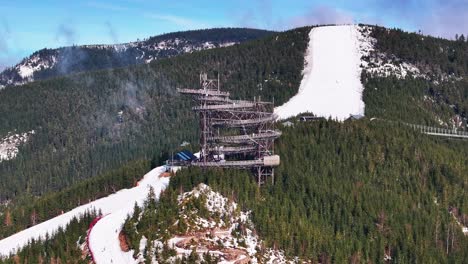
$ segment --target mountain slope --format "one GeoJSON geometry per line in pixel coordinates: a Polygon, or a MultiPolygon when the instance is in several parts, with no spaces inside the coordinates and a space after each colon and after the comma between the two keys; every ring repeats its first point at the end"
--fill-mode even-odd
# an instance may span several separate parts
{"type": "Polygon", "coordinates": [[[260,237],[271,247],[275,246],[285,251],[287,256],[299,256],[320,263],[385,263],[390,260],[400,263],[465,263],[468,259],[468,255],[465,249],[468,245],[468,236],[463,233],[463,226],[468,226],[468,199],[466,191],[468,180],[468,142],[439,140],[402,126],[379,121],[362,120],[343,123],[323,120],[314,122],[295,122],[292,127],[279,126],[283,134],[274,150],[282,157],[282,163],[275,171],[275,181],[257,189],[255,180],[248,171],[226,170],[216,170],[202,171],[194,168],[180,171],[171,179],[168,189],[178,193],[190,190],[199,183],[207,184],[216,191],[234,199],[243,210],[252,210],[253,222],[260,237]]]}
{"type": "MultiPolygon", "coordinates": [[[[250,212],[243,211],[234,201],[214,191],[207,185],[200,183],[191,190],[177,195],[171,189],[162,194],[159,203],[149,195],[143,207],[127,218],[121,233],[127,242],[131,242],[130,249],[124,254],[130,258],[125,263],[140,263],[144,261],[154,260],[158,262],[194,262],[196,259],[210,263],[297,263],[286,259],[282,251],[266,247],[258,235],[252,222],[250,212]],[[159,226],[156,231],[153,226],[159,226]]],[[[114,262],[119,262],[122,249],[118,247],[114,249],[114,262]]],[[[96,254],[103,260],[105,250],[98,250],[96,254]]]]}
{"type": "Polygon", "coordinates": [[[454,129],[467,130],[468,123],[468,42],[460,40],[452,41],[414,33],[408,33],[398,29],[388,29],[380,27],[369,27],[367,34],[371,40],[372,48],[363,59],[366,68],[361,78],[365,88],[363,95],[363,99],[366,104],[366,115],[370,117],[379,117],[392,120],[399,120],[411,123],[438,126],[454,129]]]}
{"type": "MultiPolygon", "coordinates": [[[[179,228],[187,228],[186,224],[173,225],[180,216],[176,203],[178,195],[191,191],[200,183],[206,184],[216,191],[236,202],[241,211],[251,210],[252,221],[265,246],[283,249],[287,256],[297,256],[317,262],[363,262],[384,263],[389,261],[410,262],[465,263],[468,259],[468,255],[465,249],[468,244],[468,237],[463,234],[462,226],[468,223],[466,188],[468,167],[467,142],[438,141],[403,126],[396,126],[385,122],[360,120],[356,122],[323,121],[306,123],[297,122],[291,127],[280,127],[284,134],[277,146],[277,152],[284,158],[276,173],[275,184],[268,183],[259,190],[254,178],[247,171],[227,170],[204,170],[194,169],[180,170],[171,180],[161,202],[145,202],[145,208],[127,219],[124,229],[131,252],[122,252],[115,239],[110,242],[121,255],[142,257],[154,254],[157,243],[147,243],[155,240],[167,230],[177,233],[179,228]],[[139,246],[146,239],[146,246],[139,246]]],[[[59,247],[33,251],[28,247],[18,255],[23,257],[42,256],[58,251],[59,247]]],[[[195,202],[186,207],[200,212],[194,215],[204,218],[206,212],[199,207],[200,203],[195,202]]],[[[154,255],[159,258],[168,258],[173,254],[169,252],[154,255]]],[[[100,247],[110,249],[108,243],[100,247]]],[[[111,255],[115,261],[120,255],[111,255]]],[[[193,242],[191,246],[202,245],[193,242]]],[[[217,219],[213,216],[206,219],[217,219]]]]}
{"type": "MultiPolygon", "coordinates": [[[[41,240],[45,239],[46,235],[53,235],[61,228],[65,227],[71,222],[73,218],[78,218],[90,212],[98,212],[103,215],[114,214],[108,218],[115,218],[120,213],[122,216],[120,222],[116,222],[108,221],[117,226],[121,226],[127,214],[131,213],[134,205],[136,203],[142,206],[147,193],[150,187],[153,188],[158,195],[167,186],[169,178],[159,178],[159,175],[164,171],[164,167],[158,167],[147,173],[135,188],[127,189],[123,189],[116,193],[76,208],[66,213],[34,226],[0,241],[0,258],[15,253],[17,249],[21,249],[31,240],[41,240]]],[[[110,237],[101,237],[109,242],[110,237]]],[[[112,224],[109,228],[115,227],[112,224]]],[[[98,239],[93,236],[91,239],[98,239]]],[[[117,243],[117,236],[114,241],[117,243]]]]}
{"type": "Polygon", "coordinates": [[[230,46],[242,42],[264,37],[275,32],[263,30],[240,28],[220,28],[216,29],[198,30],[172,33],[151,37],[146,40],[114,45],[89,45],[66,47],[55,49],[43,49],[36,52],[13,67],[5,69],[0,75],[0,88],[9,85],[19,85],[36,80],[40,80],[78,72],[109,68],[121,67],[151,62],[151,61],[207,49],[230,46]]]}
{"type": "MultiPolygon", "coordinates": [[[[214,77],[219,71],[223,89],[240,98],[250,98],[260,95],[265,99],[282,103],[296,92],[301,77],[300,73],[303,66],[303,56],[307,43],[308,28],[302,28],[233,46],[188,54],[131,67],[76,74],[48,80],[33,82],[19,87],[7,87],[0,92],[0,139],[12,131],[19,133],[34,130],[35,134],[29,138],[27,143],[22,144],[15,159],[0,162],[0,199],[2,203],[12,199],[41,195],[49,191],[56,191],[118,167],[130,160],[160,158],[163,153],[171,151],[184,141],[196,142],[197,131],[192,129],[196,123],[190,110],[190,101],[174,92],[176,87],[192,87],[197,85],[199,71],[205,71],[214,77]]],[[[45,215],[49,212],[40,209],[45,215]]]]}

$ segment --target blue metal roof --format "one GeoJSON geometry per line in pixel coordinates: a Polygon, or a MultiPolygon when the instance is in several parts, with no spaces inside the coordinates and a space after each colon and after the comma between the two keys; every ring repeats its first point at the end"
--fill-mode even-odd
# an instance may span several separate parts
{"type": "Polygon", "coordinates": [[[191,152],[187,150],[182,150],[184,151],[179,152],[174,155],[173,159],[176,160],[189,161],[198,159],[191,153],[191,152]]]}

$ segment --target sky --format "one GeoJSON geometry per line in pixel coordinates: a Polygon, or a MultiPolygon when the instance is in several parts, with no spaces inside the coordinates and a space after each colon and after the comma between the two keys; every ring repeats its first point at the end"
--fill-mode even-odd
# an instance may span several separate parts
{"type": "Polygon", "coordinates": [[[116,0],[112,1],[96,0],[78,0],[72,1],[36,0],[22,1],[0,0],[0,69],[14,65],[35,51],[44,48],[54,48],[71,45],[94,44],[109,44],[133,41],[168,32],[218,27],[246,27],[276,30],[285,30],[299,26],[336,23],[361,23],[374,24],[390,27],[397,27],[412,32],[421,30],[425,34],[453,39],[456,34],[468,35],[468,0],[328,0],[290,0],[286,1],[274,0],[199,0],[195,1],[177,0],[116,0]]]}

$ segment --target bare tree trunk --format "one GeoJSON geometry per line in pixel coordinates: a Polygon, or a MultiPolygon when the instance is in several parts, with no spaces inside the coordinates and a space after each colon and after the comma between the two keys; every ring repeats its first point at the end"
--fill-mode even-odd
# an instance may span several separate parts
{"type": "Polygon", "coordinates": [[[449,244],[449,239],[450,231],[449,227],[450,227],[448,224],[447,229],[446,244],[446,253],[448,256],[449,244]]]}
{"type": "Polygon", "coordinates": [[[452,225],[452,233],[451,248],[453,252],[454,245],[455,229],[457,227],[452,225]]]}

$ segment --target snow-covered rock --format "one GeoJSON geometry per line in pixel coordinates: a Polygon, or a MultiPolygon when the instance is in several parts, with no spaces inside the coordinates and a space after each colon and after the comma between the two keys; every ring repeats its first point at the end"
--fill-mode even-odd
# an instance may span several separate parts
{"type": "MultiPolygon", "coordinates": [[[[219,260],[219,263],[286,263],[294,261],[287,259],[282,251],[264,247],[263,243],[256,233],[254,225],[250,219],[250,212],[244,212],[239,209],[237,204],[217,192],[215,192],[208,186],[204,184],[200,184],[192,190],[178,195],[178,208],[179,220],[173,225],[180,225],[181,220],[186,228],[183,234],[178,234],[165,241],[156,240],[151,242],[153,245],[153,253],[157,247],[160,256],[162,252],[164,243],[176,252],[176,256],[169,261],[175,263],[177,258],[188,257],[194,250],[202,259],[204,254],[209,254],[219,260]]],[[[136,261],[142,261],[143,249],[141,240],[140,242],[140,252],[136,261]]],[[[151,263],[157,263],[155,259],[151,263]]]]}
{"type": "Polygon", "coordinates": [[[36,132],[33,130],[31,131],[19,134],[15,134],[11,132],[5,137],[1,139],[0,140],[0,163],[4,160],[9,160],[14,159],[17,155],[19,151],[18,147],[22,144],[26,143],[31,135],[32,135],[36,132]]]}
{"type": "Polygon", "coordinates": [[[377,40],[371,36],[372,27],[366,26],[360,26],[358,29],[360,34],[358,34],[359,49],[361,57],[361,67],[367,72],[374,76],[382,77],[395,76],[398,78],[403,79],[410,75],[416,77],[427,78],[427,76],[421,73],[420,69],[411,63],[405,62],[391,54],[388,54],[378,51],[375,47],[377,40]]]}

